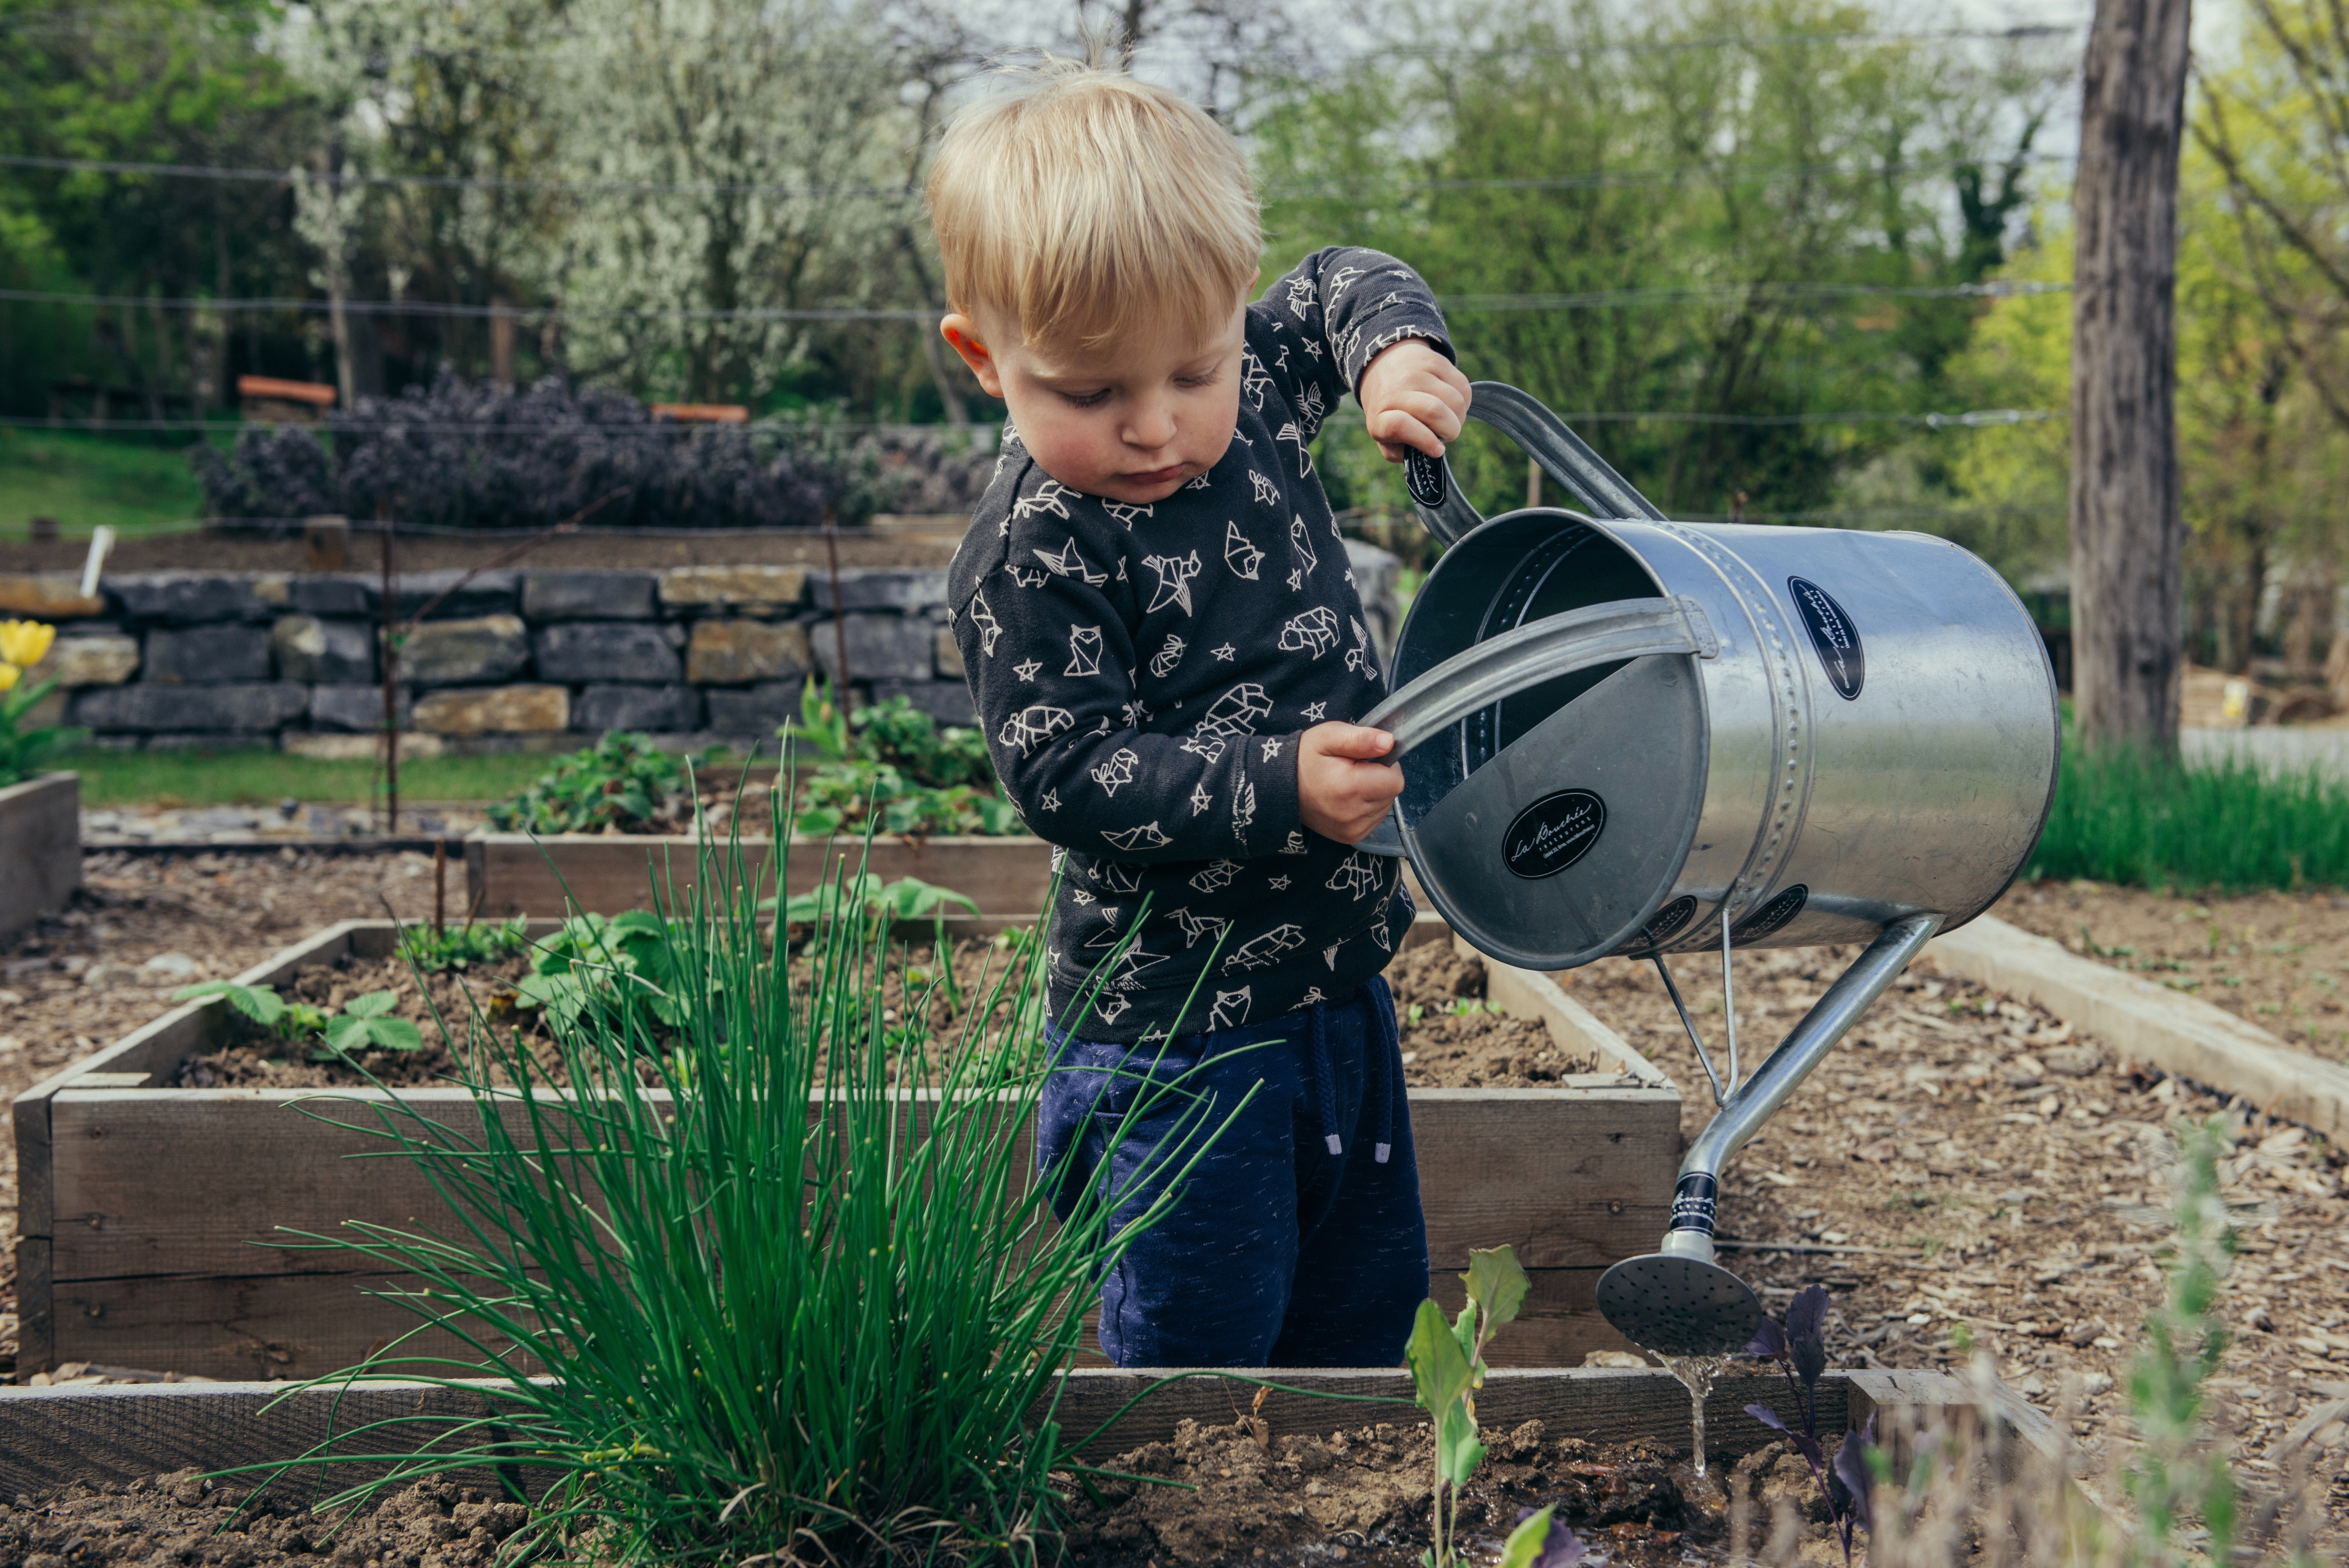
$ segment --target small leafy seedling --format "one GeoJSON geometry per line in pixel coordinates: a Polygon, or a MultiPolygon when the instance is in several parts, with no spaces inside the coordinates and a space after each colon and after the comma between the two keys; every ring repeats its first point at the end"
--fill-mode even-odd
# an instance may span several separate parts
{"type": "Polygon", "coordinates": [[[1493,1249],[1471,1249],[1471,1268],[1462,1276],[1467,1299],[1457,1318],[1448,1321],[1436,1301],[1423,1301],[1405,1352],[1419,1406],[1430,1414],[1434,1435],[1435,1468],[1431,1549],[1423,1556],[1423,1568],[1454,1568],[1459,1493],[1486,1452],[1478,1439],[1473,1393],[1482,1386],[1487,1368],[1482,1355],[1494,1331],[1516,1318],[1530,1285],[1510,1246],[1493,1249]],[[1448,1516],[1445,1508],[1447,1489],[1452,1501],[1448,1516]]]}
{"type": "Polygon", "coordinates": [[[264,1027],[276,1027],[286,1010],[286,1004],[270,985],[249,986],[228,981],[210,981],[183,986],[173,993],[174,1001],[191,1001],[217,995],[225,997],[233,1009],[264,1027]]]}
{"type": "Polygon", "coordinates": [[[418,969],[429,973],[466,969],[470,965],[492,963],[515,955],[527,948],[526,922],[518,916],[510,922],[449,927],[438,931],[422,924],[404,928],[400,939],[401,955],[418,969]]]}
{"type": "Polygon", "coordinates": [[[415,1023],[388,1016],[396,1002],[394,993],[386,989],[353,997],[343,1013],[326,1021],[323,1031],[329,1055],[346,1057],[358,1049],[378,1048],[407,1052],[421,1050],[424,1042],[415,1023]]]}
{"type": "Polygon", "coordinates": [[[1874,1418],[1858,1433],[1847,1434],[1830,1465],[1817,1432],[1817,1385],[1826,1367],[1826,1326],[1831,1298],[1825,1287],[1812,1284],[1790,1301],[1783,1325],[1765,1319],[1744,1353],[1776,1361],[1786,1377],[1801,1429],[1790,1426],[1765,1404],[1748,1404],[1746,1412],[1765,1426],[1783,1434],[1806,1460],[1827,1504],[1847,1564],[1850,1563],[1855,1528],[1869,1529],[1870,1453],[1874,1446],[1874,1418]]]}

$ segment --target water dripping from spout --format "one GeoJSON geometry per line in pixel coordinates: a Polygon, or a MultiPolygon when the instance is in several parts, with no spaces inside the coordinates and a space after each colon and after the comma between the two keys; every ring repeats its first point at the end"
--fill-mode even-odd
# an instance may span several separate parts
{"type": "Polygon", "coordinates": [[[1692,1443],[1695,1473],[1701,1478],[1706,1471],[1705,1402],[1718,1375],[1727,1363],[1726,1357],[1672,1357],[1653,1351],[1667,1371],[1688,1388],[1692,1396],[1692,1443]]]}

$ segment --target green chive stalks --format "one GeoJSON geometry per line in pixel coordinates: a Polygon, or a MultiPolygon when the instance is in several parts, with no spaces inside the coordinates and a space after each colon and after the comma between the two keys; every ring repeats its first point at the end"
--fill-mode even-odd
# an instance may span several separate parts
{"type": "MultiPolygon", "coordinates": [[[[1157,1173],[1176,1178],[1138,1219],[1112,1227],[1110,1214],[1133,1191],[1083,1190],[1067,1223],[1055,1223],[1047,1197],[1067,1172],[1034,1172],[1030,1136],[1049,1057],[1040,1030],[1044,944],[1014,946],[944,1038],[928,1038],[912,990],[903,1022],[884,1026],[883,978],[909,960],[884,921],[850,898],[808,938],[795,983],[784,923],[760,913],[765,888],[732,839],[701,845],[691,890],[662,885],[667,962],[636,966],[668,985],[673,1026],[639,1006],[587,1006],[555,1031],[568,1088],[543,1085],[517,1033],[463,1019],[472,1108],[445,1127],[390,1096],[337,1103],[338,1120],[363,1105],[388,1154],[415,1161],[450,1209],[404,1230],[358,1224],[295,1243],[353,1251],[414,1283],[389,1295],[418,1315],[418,1333],[327,1382],[502,1379],[492,1421],[451,1419],[376,1438],[347,1432],[338,1448],[384,1449],[389,1473],[330,1499],[347,1503],[428,1477],[491,1467],[538,1501],[533,1523],[508,1550],[605,1562],[1033,1561],[1056,1529],[1051,1470],[1083,1472],[1052,1414],[1101,1273],[1167,1208],[1171,1191],[1233,1111],[1180,1086],[1146,1093],[1130,1118],[1161,1128],[1157,1173]],[[452,1333],[467,1350],[437,1355],[420,1334],[452,1333]]],[[[941,928],[931,974],[950,973],[941,928]]],[[[345,1462],[321,1448],[302,1463],[345,1462]]]]}

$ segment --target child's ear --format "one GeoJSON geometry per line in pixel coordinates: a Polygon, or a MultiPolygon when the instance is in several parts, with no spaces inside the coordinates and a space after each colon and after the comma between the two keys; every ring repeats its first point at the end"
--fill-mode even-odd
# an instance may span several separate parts
{"type": "Polygon", "coordinates": [[[1003,396],[999,367],[994,356],[980,338],[977,323],[962,313],[949,313],[941,320],[940,334],[968,366],[988,396],[999,399],[1003,396]]]}

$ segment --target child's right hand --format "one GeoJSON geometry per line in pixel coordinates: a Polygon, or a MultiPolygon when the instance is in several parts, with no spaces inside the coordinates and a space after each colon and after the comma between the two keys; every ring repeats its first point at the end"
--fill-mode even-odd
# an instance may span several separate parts
{"type": "Polygon", "coordinates": [[[1305,730],[1299,740],[1298,783],[1300,812],[1305,827],[1320,836],[1350,845],[1361,842],[1381,821],[1404,784],[1401,769],[1382,761],[1392,751],[1395,738],[1388,731],[1332,720],[1305,730]]]}

